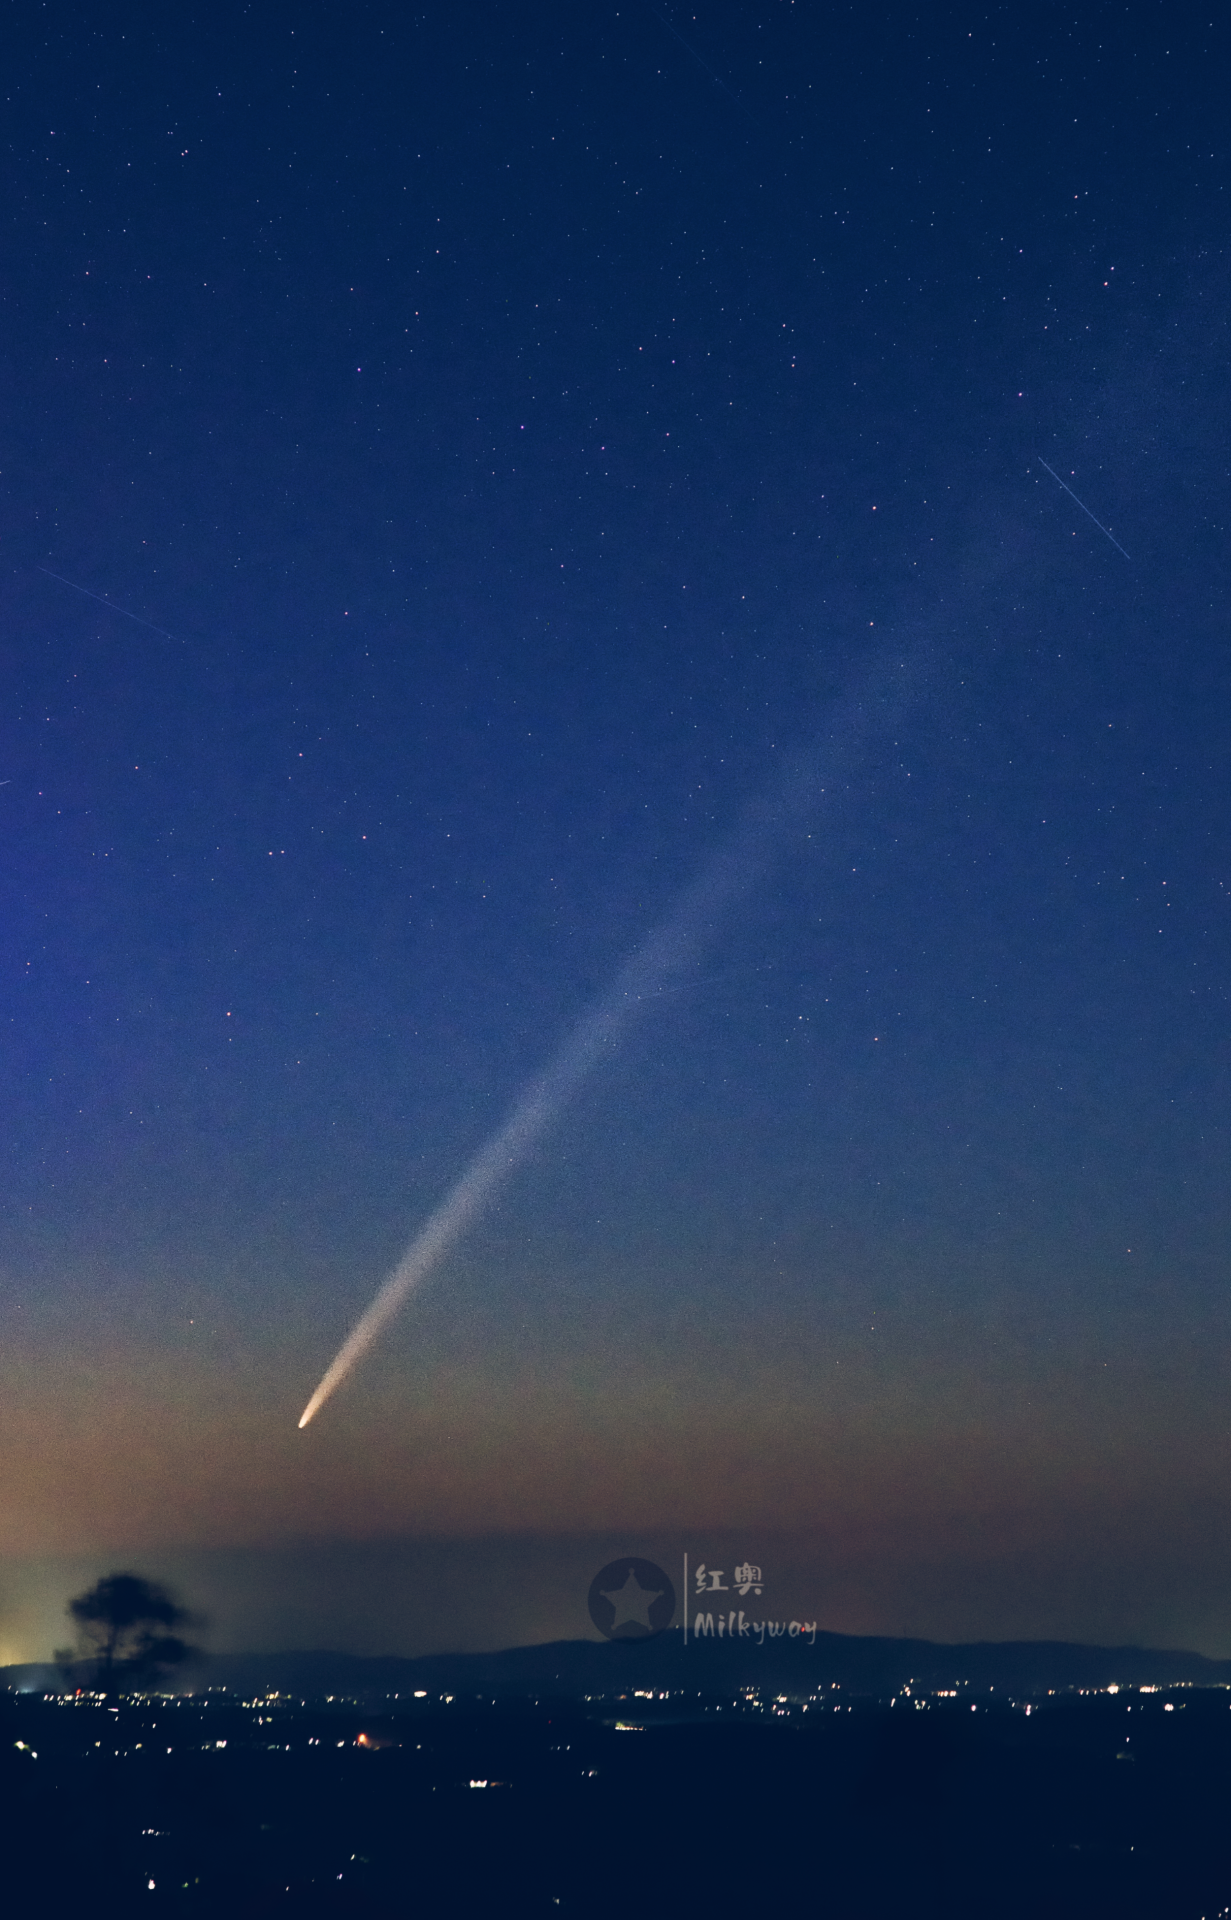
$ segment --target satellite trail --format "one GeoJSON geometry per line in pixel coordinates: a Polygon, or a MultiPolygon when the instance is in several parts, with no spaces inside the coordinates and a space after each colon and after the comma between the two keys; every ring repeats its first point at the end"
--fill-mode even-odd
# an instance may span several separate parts
{"type": "Polygon", "coordinates": [[[1080,500],[1074,492],[1040,456],[1039,462],[1057,482],[1074,500],[1079,507],[1127,560],[1131,558],[1126,551],[1109,531],[1080,500]]]}
{"type": "Polygon", "coordinates": [[[923,664],[921,652],[910,661],[885,664],[860,696],[851,696],[840,708],[826,737],[789,765],[749,812],[680,900],[555,1053],[543,1072],[526,1087],[510,1114],[429,1217],[400,1262],[351,1331],[308,1402],[297,1426],[304,1428],[372,1346],[413,1289],[437,1267],[535,1147],[594,1068],[615,1049],[647,1004],[681,981],[689,965],[719,933],[731,907],[754,886],[792,825],[802,820],[826,788],[853,759],[874,727],[879,731],[904,707],[923,664]]]}
{"type": "Polygon", "coordinates": [[[106,598],[38,564],[37,570],[75,591],[93,599],[111,610],[149,629],[174,642],[176,636],[106,598]]]}

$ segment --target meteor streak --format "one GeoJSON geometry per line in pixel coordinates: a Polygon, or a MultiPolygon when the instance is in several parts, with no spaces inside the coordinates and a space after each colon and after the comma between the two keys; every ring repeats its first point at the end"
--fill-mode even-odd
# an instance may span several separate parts
{"type": "Polygon", "coordinates": [[[708,64],[691,44],[665,16],[652,7],[647,8],[665,29],[685,48],[714,82],[724,91],[737,107],[753,125],[760,126],[739,97],[708,64]]]}
{"type": "Polygon", "coordinates": [[[1039,462],[1074,500],[1079,507],[1092,521],[1126,559],[1131,559],[1126,551],[1108,530],[1080,500],[1074,492],[1042,458],[1038,456],[1039,462]]]}
{"type": "Polygon", "coordinates": [[[106,597],[67,579],[38,564],[36,568],[48,577],[87,597],[91,598],[113,611],[157,633],[162,637],[175,641],[175,636],[151,622],[120,606],[106,597]]]}
{"type": "Polygon", "coordinates": [[[297,1426],[303,1430],[372,1346],[414,1288],[442,1261],[516,1169],[523,1164],[574,1093],[598,1063],[611,1054],[645,1006],[671,986],[688,984],[681,976],[715,932],[725,911],[754,885],[789,825],[802,818],[843,764],[852,757],[875,718],[882,723],[901,707],[907,690],[899,669],[897,682],[883,672],[884,684],[844,703],[827,740],[787,766],[668,915],[560,1047],[541,1074],[528,1084],[509,1116],[422,1226],[403,1258],[350,1332],[304,1409],[297,1426]]]}

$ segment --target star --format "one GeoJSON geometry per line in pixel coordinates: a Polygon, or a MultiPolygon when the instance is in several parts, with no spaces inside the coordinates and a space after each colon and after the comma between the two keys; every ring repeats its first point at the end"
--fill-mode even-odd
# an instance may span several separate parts
{"type": "Polygon", "coordinates": [[[623,1588],[603,1591],[603,1597],[610,1601],[615,1611],[611,1631],[617,1631],[623,1624],[633,1623],[644,1627],[648,1632],[652,1630],[649,1618],[649,1609],[654,1600],[661,1597],[661,1591],[646,1590],[641,1587],[636,1578],[635,1572],[630,1566],[623,1588]]]}

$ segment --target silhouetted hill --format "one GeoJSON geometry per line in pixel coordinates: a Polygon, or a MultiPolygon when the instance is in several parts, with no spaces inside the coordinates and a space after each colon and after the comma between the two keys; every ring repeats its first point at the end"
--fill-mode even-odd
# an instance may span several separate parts
{"type": "MultiPolygon", "coordinates": [[[[927,1691],[961,1686],[1020,1697],[1077,1687],[1168,1685],[1231,1686],[1231,1661],[1216,1661],[1192,1652],[1131,1647],[1108,1648],[1061,1642],[1019,1642],[948,1645],[926,1641],[818,1633],[815,1640],[691,1641],[672,1630],[651,1640],[565,1641],[488,1653],[451,1653],[414,1658],[357,1656],[334,1651],[215,1655],[197,1665],[181,1684],[222,1686],[247,1695],[274,1690],[303,1697],[425,1691],[493,1696],[611,1695],[637,1687],[724,1695],[749,1684],[795,1695],[833,1684],[858,1695],[887,1698],[910,1682],[927,1691]]],[[[18,1688],[53,1688],[59,1681],[55,1667],[34,1665],[0,1669],[0,1684],[18,1688]]]]}

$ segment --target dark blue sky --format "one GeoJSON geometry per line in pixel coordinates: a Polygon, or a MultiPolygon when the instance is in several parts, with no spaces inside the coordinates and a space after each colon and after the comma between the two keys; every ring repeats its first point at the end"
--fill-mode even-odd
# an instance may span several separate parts
{"type": "Polygon", "coordinates": [[[914,1631],[1152,1633],[1231,1647],[1219,1548],[1227,1504],[1228,864],[1226,28],[1169,8],[833,9],[778,1],[659,12],[645,6],[213,8],[199,16],[13,6],[5,88],[0,793],[4,1181],[0,1185],[5,1553],[14,1649],[42,1646],[46,1557],[336,1550],[337,1542],[611,1537],[631,1550],[701,1529],[775,1529],[816,1572],[833,1626],[898,1628],[902,1581],[921,1593],[914,1631]],[[338,1343],[418,1227],[551,1051],[796,755],[826,791],[782,832],[725,921],[308,1435],[293,1423],[338,1343]]]}

